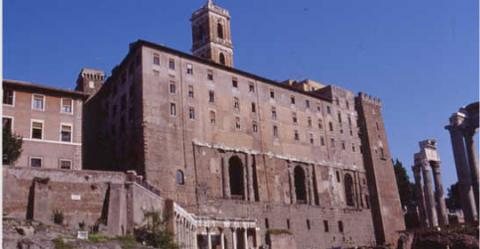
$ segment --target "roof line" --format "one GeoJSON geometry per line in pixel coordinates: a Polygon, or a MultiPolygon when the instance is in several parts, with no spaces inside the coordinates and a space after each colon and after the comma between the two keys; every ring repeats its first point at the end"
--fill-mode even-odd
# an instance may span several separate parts
{"type": "Polygon", "coordinates": [[[320,99],[331,102],[331,99],[324,96],[319,95],[312,92],[307,92],[282,84],[279,82],[251,73],[234,68],[219,64],[212,61],[201,58],[169,47],[144,40],[140,39],[134,43],[134,46],[144,46],[160,50],[166,52],[176,54],[177,56],[184,57],[191,60],[224,70],[229,72],[238,74],[272,85],[282,88],[297,92],[311,97],[320,99]]]}
{"type": "Polygon", "coordinates": [[[6,84],[14,85],[21,88],[39,89],[41,90],[53,92],[57,93],[61,93],[73,95],[84,98],[88,97],[88,94],[85,94],[84,92],[59,88],[49,86],[42,84],[24,81],[8,79],[3,79],[3,83],[6,84]]]}

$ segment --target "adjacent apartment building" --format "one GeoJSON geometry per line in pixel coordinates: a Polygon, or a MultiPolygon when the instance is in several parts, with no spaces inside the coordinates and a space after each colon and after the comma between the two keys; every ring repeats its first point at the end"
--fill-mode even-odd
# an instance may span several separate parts
{"type": "Polygon", "coordinates": [[[82,169],[82,113],[83,105],[86,95],[82,92],[60,89],[33,83],[11,80],[3,80],[3,129],[8,129],[23,138],[23,143],[21,156],[14,164],[14,166],[23,167],[36,167],[66,169],[74,169],[78,170],[82,169]]]}
{"type": "MultiPolygon", "coordinates": [[[[394,243],[398,231],[405,228],[379,100],[362,93],[356,94],[350,90],[309,80],[278,82],[234,68],[229,12],[210,1],[192,15],[192,55],[160,45],[141,40],[131,44],[128,54],[112,71],[111,76],[97,88],[93,82],[91,87],[99,90],[85,103],[84,122],[84,156],[86,168],[118,171],[135,170],[159,189],[163,197],[172,199],[194,214],[219,218],[251,218],[257,221],[261,229],[262,239],[267,240],[268,231],[282,229],[292,231],[297,248],[325,248],[394,243]]],[[[222,227],[212,227],[210,231],[219,231],[222,227]]]]}

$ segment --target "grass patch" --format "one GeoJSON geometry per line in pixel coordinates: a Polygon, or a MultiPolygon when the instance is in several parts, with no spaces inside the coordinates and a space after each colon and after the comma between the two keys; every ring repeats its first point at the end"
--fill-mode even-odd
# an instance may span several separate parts
{"type": "Polygon", "coordinates": [[[70,245],[65,243],[61,237],[57,238],[52,241],[54,243],[55,249],[72,249],[74,248],[70,245]]]}
{"type": "Polygon", "coordinates": [[[115,240],[117,240],[121,243],[122,247],[122,249],[133,249],[137,244],[136,240],[135,240],[134,236],[128,235],[124,236],[119,236],[115,237],[115,240]]]}
{"type": "Polygon", "coordinates": [[[112,240],[112,238],[104,235],[98,234],[89,234],[88,238],[88,242],[89,241],[93,243],[99,243],[106,242],[112,240]]]}

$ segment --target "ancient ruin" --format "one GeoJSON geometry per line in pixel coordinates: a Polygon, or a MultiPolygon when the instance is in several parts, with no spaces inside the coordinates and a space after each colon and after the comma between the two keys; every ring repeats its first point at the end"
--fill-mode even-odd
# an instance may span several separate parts
{"type": "Polygon", "coordinates": [[[460,190],[461,204],[465,219],[465,222],[469,222],[478,221],[479,195],[479,186],[478,163],[476,152],[476,147],[474,141],[474,137],[479,127],[479,102],[475,102],[464,107],[460,108],[458,112],[453,113],[449,120],[449,124],[445,127],[450,133],[458,180],[460,190]]]}
{"type": "Polygon", "coordinates": [[[420,225],[424,227],[435,227],[448,225],[448,216],[445,201],[445,197],[441,178],[440,165],[440,160],[436,146],[437,142],[432,139],[420,141],[420,151],[414,155],[414,161],[415,163],[412,169],[414,173],[415,185],[418,198],[417,202],[419,209],[419,213],[420,225]]]}

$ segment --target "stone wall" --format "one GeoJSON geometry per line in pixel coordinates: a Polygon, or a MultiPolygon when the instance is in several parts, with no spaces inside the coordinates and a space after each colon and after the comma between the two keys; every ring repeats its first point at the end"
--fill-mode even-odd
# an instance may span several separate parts
{"type": "Polygon", "coordinates": [[[113,235],[122,235],[132,231],[144,222],[144,212],[149,211],[155,211],[164,212],[164,199],[134,181],[129,181],[131,177],[123,173],[115,172],[58,170],[46,169],[4,168],[3,173],[4,180],[3,209],[7,216],[11,217],[33,219],[48,224],[52,224],[54,212],[61,212],[64,216],[63,224],[73,228],[78,228],[80,222],[84,222],[88,228],[99,223],[103,224],[103,232],[113,235]]]}

